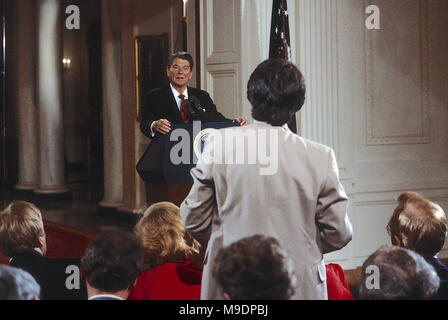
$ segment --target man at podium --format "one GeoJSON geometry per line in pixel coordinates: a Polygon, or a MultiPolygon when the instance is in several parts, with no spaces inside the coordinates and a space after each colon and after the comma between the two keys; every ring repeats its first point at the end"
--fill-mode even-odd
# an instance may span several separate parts
{"type": "Polygon", "coordinates": [[[188,83],[192,76],[193,68],[193,58],[188,52],[179,52],[171,55],[166,71],[170,82],[169,84],[146,93],[143,99],[143,103],[142,118],[140,126],[142,133],[148,137],[153,137],[155,133],[166,134],[171,131],[171,123],[191,123],[198,120],[204,122],[224,122],[235,121],[241,125],[248,125],[247,119],[239,118],[233,120],[225,118],[218,110],[207,92],[196,88],[189,87],[188,83]]]}

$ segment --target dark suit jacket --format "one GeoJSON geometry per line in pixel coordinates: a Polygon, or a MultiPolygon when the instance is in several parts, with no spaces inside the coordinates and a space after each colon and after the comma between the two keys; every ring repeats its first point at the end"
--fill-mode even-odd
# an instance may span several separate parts
{"type": "Polygon", "coordinates": [[[10,263],[10,266],[23,269],[31,274],[39,284],[41,288],[41,300],[83,300],[87,299],[87,294],[85,284],[81,279],[78,279],[80,284],[79,289],[75,289],[69,290],[66,285],[67,279],[72,275],[71,271],[66,273],[67,267],[71,265],[77,266],[79,269],[80,263],[80,258],[53,258],[45,257],[34,251],[28,251],[15,256],[10,263]]]}
{"type": "Polygon", "coordinates": [[[448,267],[443,264],[439,259],[435,257],[430,257],[432,258],[427,258],[426,261],[433,266],[440,279],[440,285],[436,295],[433,299],[440,300],[447,300],[448,298],[448,267]]]}
{"type": "MultiPolygon", "coordinates": [[[[162,119],[166,119],[172,123],[184,123],[169,83],[168,85],[152,90],[144,95],[143,100],[143,107],[140,128],[144,135],[151,137],[151,126],[152,122],[162,119]]],[[[196,88],[187,87],[189,98],[193,96],[197,98],[200,102],[201,107],[206,111],[207,122],[227,122],[233,120],[225,118],[222,114],[218,112],[215,105],[207,92],[196,88]]],[[[190,122],[193,120],[190,116],[190,122]]]]}

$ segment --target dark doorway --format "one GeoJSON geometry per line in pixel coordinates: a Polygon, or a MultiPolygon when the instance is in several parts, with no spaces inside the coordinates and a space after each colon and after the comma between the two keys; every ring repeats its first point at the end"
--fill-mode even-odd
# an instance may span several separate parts
{"type": "Polygon", "coordinates": [[[100,201],[103,196],[103,178],[104,174],[103,165],[103,133],[102,110],[102,59],[101,36],[101,21],[99,15],[96,20],[90,25],[87,35],[87,42],[89,62],[89,102],[88,125],[88,157],[87,161],[88,177],[88,183],[90,190],[90,196],[91,200],[100,201]]]}
{"type": "Polygon", "coordinates": [[[87,201],[92,203],[99,202],[103,196],[103,161],[102,86],[101,10],[101,0],[64,0],[63,6],[75,5],[79,7],[80,15],[80,30],[65,29],[63,35],[63,44],[64,58],[72,60],[69,70],[64,70],[64,122],[67,184],[71,189],[74,200],[87,201]]]}
{"type": "Polygon", "coordinates": [[[0,35],[2,39],[0,47],[0,71],[1,73],[0,82],[0,143],[1,162],[0,169],[0,180],[2,184],[5,183],[7,174],[6,161],[6,117],[5,96],[5,92],[4,88],[5,82],[5,62],[4,64],[5,50],[4,41],[5,33],[4,35],[5,28],[4,24],[5,20],[5,15],[4,0],[0,0],[0,35]]]}
{"type": "Polygon", "coordinates": [[[13,69],[9,70],[8,63],[9,57],[13,55],[16,48],[16,43],[8,40],[15,38],[14,17],[14,2],[6,0],[0,0],[1,20],[0,26],[1,32],[0,56],[1,64],[0,90],[1,118],[0,130],[1,152],[1,176],[2,188],[10,188],[17,182],[18,176],[18,142],[14,108],[12,107],[14,102],[13,89],[13,84],[9,82],[10,78],[14,79],[13,69]]]}

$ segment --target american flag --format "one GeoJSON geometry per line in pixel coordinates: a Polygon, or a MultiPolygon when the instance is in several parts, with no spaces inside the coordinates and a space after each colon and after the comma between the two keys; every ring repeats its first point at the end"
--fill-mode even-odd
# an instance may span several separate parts
{"type": "MultiPolygon", "coordinates": [[[[271,26],[270,41],[269,58],[282,58],[287,60],[291,60],[290,34],[289,25],[288,11],[287,6],[287,0],[273,0],[271,26]]],[[[297,133],[296,122],[295,115],[288,123],[288,126],[293,133],[297,133]]]]}
{"type": "Polygon", "coordinates": [[[269,54],[269,58],[282,58],[290,61],[291,55],[290,41],[289,22],[287,4],[287,0],[273,0],[272,16],[271,25],[270,49],[269,54]]]}

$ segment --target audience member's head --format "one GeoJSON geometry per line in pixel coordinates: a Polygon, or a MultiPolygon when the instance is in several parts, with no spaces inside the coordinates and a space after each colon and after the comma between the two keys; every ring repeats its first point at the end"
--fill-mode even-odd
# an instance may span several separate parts
{"type": "Polygon", "coordinates": [[[81,269],[82,273],[85,278],[89,297],[100,294],[113,294],[126,299],[133,284],[142,269],[144,252],[140,242],[136,236],[131,233],[122,231],[105,231],[89,243],[87,247],[84,255],[81,259],[81,269]]]}
{"type": "Polygon", "coordinates": [[[382,246],[370,256],[364,263],[362,269],[362,274],[359,286],[359,298],[367,300],[407,300],[426,299],[430,298],[437,292],[439,285],[439,278],[433,267],[425,261],[423,257],[413,251],[403,248],[395,246],[382,246]]]}
{"type": "Polygon", "coordinates": [[[0,265],[0,300],[35,300],[39,299],[40,295],[40,286],[32,276],[27,272],[19,268],[16,268],[5,265],[0,265]]]}
{"type": "Polygon", "coordinates": [[[442,248],[445,242],[447,231],[447,219],[444,212],[440,206],[414,192],[407,192],[400,195],[398,199],[398,204],[387,226],[388,233],[390,233],[392,244],[412,250],[427,258],[435,256],[442,248]]]}
{"type": "Polygon", "coordinates": [[[252,117],[256,120],[266,122],[274,126],[281,126],[290,121],[296,112],[300,110],[305,100],[305,81],[301,73],[293,63],[283,59],[278,58],[276,59],[270,59],[266,60],[259,65],[252,74],[248,82],[247,89],[247,97],[252,106],[252,117]]]}
{"type": "Polygon", "coordinates": [[[242,239],[219,251],[214,267],[213,274],[224,293],[225,298],[237,300],[287,300],[295,293],[296,280],[291,267],[289,260],[276,239],[260,235],[257,235],[242,239]]]}
{"type": "Polygon", "coordinates": [[[180,214],[180,208],[169,202],[160,202],[152,205],[145,211],[143,216],[136,225],[135,232],[142,242],[147,257],[155,260],[157,264],[161,264],[167,261],[174,261],[183,258],[190,258],[195,254],[199,253],[200,244],[194,239],[190,235],[185,229],[180,214]]]}
{"type": "Polygon", "coordinates": [[[46,252],[46,239],[41,211],[33,204],[25,201],[14,201],[0,212],[0,249],[6,256],[13,257],[25,251],[34,250],[44,255],[46,252]]]}

